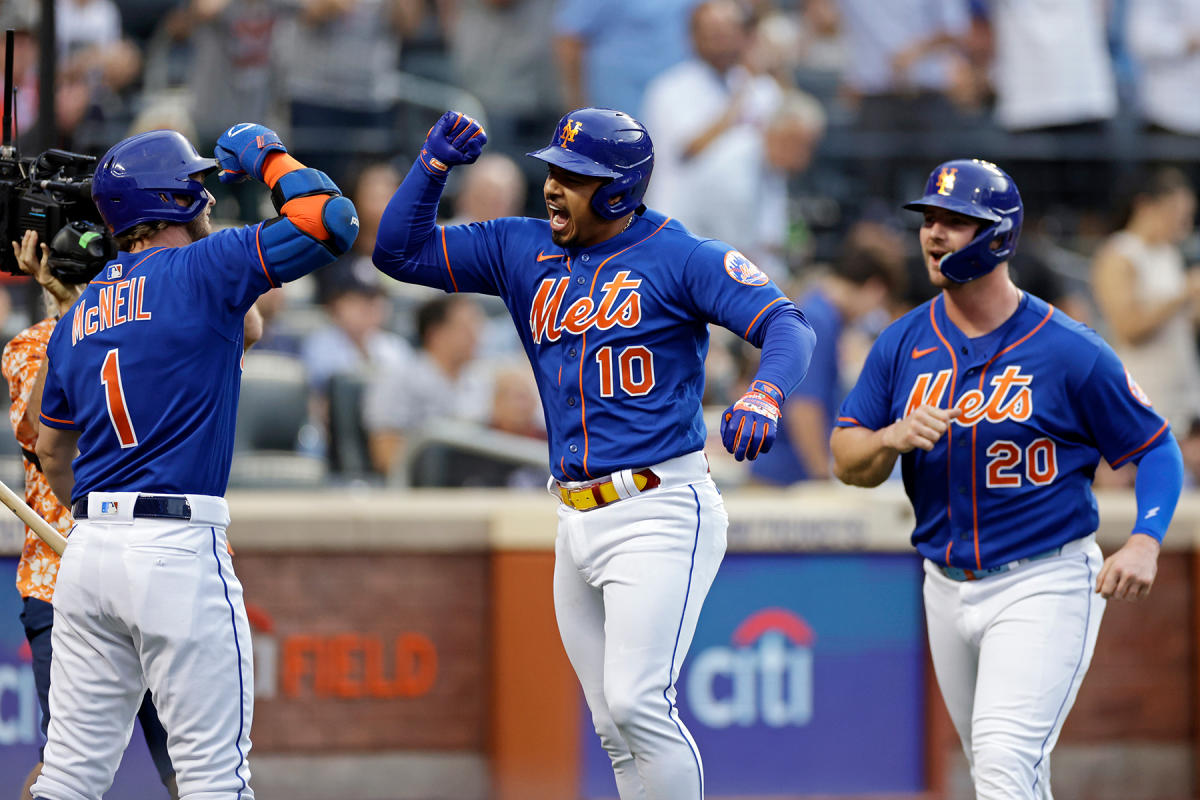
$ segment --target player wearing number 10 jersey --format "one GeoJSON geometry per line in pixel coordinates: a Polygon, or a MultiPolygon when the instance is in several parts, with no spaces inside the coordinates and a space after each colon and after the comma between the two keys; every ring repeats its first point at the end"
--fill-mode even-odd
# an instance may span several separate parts
{"type": "Polygon", "coordinates": [[[678,222],[641,205],[654,161],[650,135],[640,123],[618,110],[576,110],[562,118],[548,146],[530,155],[548,163],[544,192],[549,220],[508,218],[467,226],[435,227],[435,212],[450,167],[475,161],[486,138],[477,122],[449,112],[431,129],[424,150],[382,216],[374,263],[390,276],[455,292],[470,291],[499,295],[508,307],[535,372],[548,428],[552,494],[560,501],[554,584],[555,610],[564,646],[582,685],[600,741],[609,753],[621,799],[698,800],[704,796],[701,758],[674,705],[674,685],[696,626],[700,609],[725,550],[726,513],[706,466],[701,405],[709,322],[723,325],[764,350],[755,380],[748,392],[723,415],[724,442],[737,459],[753,458],[771,446],[782,397],[802,380],[816,338],[797,308],[747,259],[727,244],[692,236],[678,222]]]}

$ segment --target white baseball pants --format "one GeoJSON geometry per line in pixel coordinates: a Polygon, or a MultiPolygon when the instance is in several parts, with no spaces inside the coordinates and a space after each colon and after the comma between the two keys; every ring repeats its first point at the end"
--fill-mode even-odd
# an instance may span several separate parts
{"type": "Polygon", "coordinates": [[[1012,570],[975,581],[951,581],[930,560],[925,562],[924,598],[931,653],[938,684],[970,764],[978,800],[1051,800],[1050,755],[1092,659],[1105,602],[1093,589],[1104,558],[1092,535],[1067,544],[1058,556],[1024,563],[1012,570]]]}
{"type": "Polygon", "coordinates": [[[725,552],[728,518],[702,453],[694,453],[651,467],[662,480],[662,487],[585,513],[560,505],[554,581],[555,610],[563,645],[580,681],[602,744],[611,759],[621,800],[700,800],[704,795],[703,767],[698,748],[677,714],[675,684],[695,631],[701,608],[725,552]]]}
{"type": "Polygon", "coordinates": [[[130,738],[137,710],[148,687],[168,735],[168,751],[176,770],[180,800],[253,800],[248,763],[253,695],[251,639],[242,593],[226,544],[227,508],[223,498],[191,495],[192,520],[133,518],[134,493],[89,494],[89,516],[74,527],[60,568],[55,595],[50,699],[51,715],[43,771],[32,790],[41,800],[99,800],[111,785],[122,754],[130,738]]]}

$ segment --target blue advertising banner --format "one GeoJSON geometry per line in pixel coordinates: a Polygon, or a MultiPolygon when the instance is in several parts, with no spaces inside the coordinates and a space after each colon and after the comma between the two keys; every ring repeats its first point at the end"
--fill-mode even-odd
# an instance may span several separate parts
{"type": "MultiPolygon", "coordinates": [[[[16,573],[17,558],[0,558],[0,592],[0,774],[5,791],[15,798],[23,778],[37,762],[42,740],[40,724],[40,708],[35,686],[29,649],[19,617],[22,606],[21,598],[13,583],[16,573]]],[[[136,723],[131,740],[133,744],[127,751],[112,788],[105,796],[106,800],[151,800],[168,797],[166,790],[162,785],[148,753],[140,727],[136,723]]]]}
{"type": "MultiPolygon", "coordinates": [[[[677,705],[703,756],[707,796],[773,796],[802,794],[915,793],[924,790],[925,691],[924,678],[925,651],[920,560],[915,554],[733,554],[727,555],[704,606],[696,636],[679,679],[677,705]]],[[[610,766],[585,712],[581,736],[584,746],[582,796],[588,800],[617,797],[610,766]]]]}

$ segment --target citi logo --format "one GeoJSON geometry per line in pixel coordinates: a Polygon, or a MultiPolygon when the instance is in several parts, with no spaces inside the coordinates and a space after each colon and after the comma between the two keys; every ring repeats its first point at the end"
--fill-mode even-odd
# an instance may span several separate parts
{"type": "Polygon", "coordinates": [[[813,712],[813,644],[815,636],[810,626],[794,612],[779,608],[768,608],[756,612],[741,623],[731,636],[731,646],[710,647],[696,654],[689,670],[686,685],[687,704],[699,722],[711,728],[748,727],[761,724],[774,728],[800,727],[810,723],[813,712]]]}

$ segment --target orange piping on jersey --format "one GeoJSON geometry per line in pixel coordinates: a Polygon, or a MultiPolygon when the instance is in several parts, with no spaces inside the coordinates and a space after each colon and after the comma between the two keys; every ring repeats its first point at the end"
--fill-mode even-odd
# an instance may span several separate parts
{"type": "MultiPolygon", "coordinates": [[[[974,539],[974,547],[977,569],[982,569],[980,556],[979,533],[979,516],[977,502],[977,482],[976,478],[977,458],[977,450],[976,446],[978,426],[973,426],[971,433],[972,437],[971,458],[972,496],[974,539]]],[[[1054,311],[1054,305],[1049,305],[1047,313],[1037,325],[1017,341],[995,354],[981,369],[978,389],[982,395],[987,370],[997,359],[1016,348],[1037,333],[1051,317],[1054,311]]]]}
{"type": "Polygon", "coordinates": [[[49,421],[63,424],[72,425],[76,425],[75,421],[58,419],[45,414],[46,413],[40,413],[39,416],[49,421]]]}
{"type": "Polygon", "coordinates": [[[269,285],[273,288],[277,288],[277,284],[273,280],[265,263],[265,259],[262,252],[261,241],[262,222],[257,226],[256,235],[256,247],[261,266],[268,280],[269,285]]]}
{"type": "MultiPolygon", "coordinates": [[[[589,450],[589,439],[587,428],[583,384],[583,367],[586,351],[586,330],[581,339],[579,370],[579,383],[581,414],[581,420],[585,441],[584,455],[582,463],[586,477],[592,477],[587,465],[589,450]]],[[[651,233],[642,239],[609,256],[600,263],[595,270],[589,290],[588,297],[592,298],[598,277],[600,272],[607,263],[617,256],[643,243],[654,236],[660,231],[672,220],[668,217],[651,233]]],[[[569,271],[570,263],[568,258],[567,265],[569,271]]]]}
{"type": "Polygon", "coordinates": [[[169,248],[163,247],[158,247],[145,255],[143,258],[133,264],[127,271],[123,271],[122,277],[113,281],[91,281],[99,285],[111,285],[119,282],[124,279],[128,278],[129,274],[143,263],[150,258],[163,252],[169,248]]]}
{"type": "Polygon", "coordinates": [[[1123,462],[1145,449],[1159,437],[1163,432],[1167,430],[1169,426],[1169,422],[1165,422],[1158,431],[1143,444],[1134,450],[1122,456],[1109,465],[1115,469],[1123,462]]]}
{"type": "MultiPolygon", "coordinates": [[[[948,408],[953,408],[956,393],[957,363],[956,355],[937,325],[935,314],[935,307],[940,295],[930,303],[930,322],[939,340],[946,348],[952,360],[952,374],[950,388],[948,408]]],[[[949,502],[951,490],[950,482],[952,473],[950,469],[950,464],[953,450],[952,445],[953,426],[952,422],[947,428],[947,516],[948,520],[952,518],[952,508],[949,502]]],[[[953,533],[947,546],[946,555],[946,566],[950,565],[950,552],[953,541],[953,533]]]]}
{"type": "Polygon", "coordinates": [[[579,359],[579,387],[581,414],[581,421],[585,443],[582,465],[585,475],[588,479],[592,477],[587,465],[589,450],[589,438],[586,421],[586,405],[585,394],[583,390],[583,364],[585,359],[586,349],[586,332],[581,336],[581,341],[579,359]]]}
{"type": "Polygon", "coordinates": [[[764,306],[751,322],[742,338],[745,338],[749,336],[751,331],[758,320],[766,311],[768,309],[776,303],[786,299],[786,297],[779,297],[764,306]]]}
{"type": "Polygon", "coordinates": [[[856,419],[851,417],[838,417],[838,422],[849,422],[857,426],[862,426],[862,423],[856,419]]]}
{"type": "Polygon", "coordinates": [[[459,292],[449,260],[447,244],[446,239],[445,226],[441,226],[441,235],[443,251],[447,270],[449,274],[455,292],[459,292]]]}

